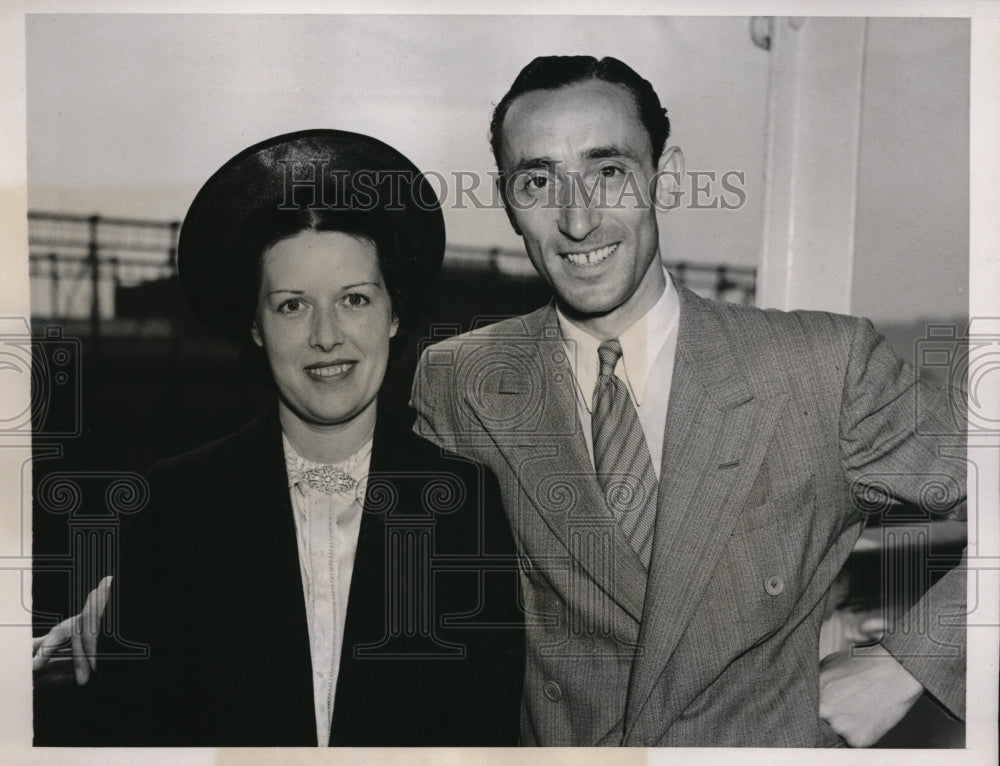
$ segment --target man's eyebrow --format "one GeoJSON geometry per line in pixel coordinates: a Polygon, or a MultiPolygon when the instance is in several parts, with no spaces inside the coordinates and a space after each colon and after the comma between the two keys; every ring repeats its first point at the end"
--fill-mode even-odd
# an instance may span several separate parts
{"type": "MultiPolygon", "coordinates": [[[[642,163],[641,159],[632,152],[619,146],[611,145],[603,145],[586,149],[581,153],[581,157],[589,160],[612,159],[626,160],[635,163],[642,163]]],[[[561,164],[561,161],[545,157],[536,157],[520,160],[513,169],[514,173],[538,169],[551,170],[561,164]]]]}
{"type": "Polygon", "coordinates": [[[544,169],[549,170],[560,163],[556,160],[544,157],[537,157],[535,158],[529,158],[520,160],[514,167],[514,173],[530,170],[544,169]]]}
{"type": "Polygon", "coordinates": [[[590,148],[583,153],[583,157],[587,159],[623,159],[630,160],[634,162],[640,162],[640,158],[630,151],[621,147],[613,145],[607,145],[590,148]]]}

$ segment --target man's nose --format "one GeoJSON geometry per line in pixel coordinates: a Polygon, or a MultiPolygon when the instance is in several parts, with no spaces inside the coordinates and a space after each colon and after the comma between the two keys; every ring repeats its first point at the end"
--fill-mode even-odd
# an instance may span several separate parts
{"type": "Polygon", "coordinates": [[[578,198],[561,199],[558,223],[559,231],[567,238],[576,241],[582,241],[599,226],[601,219],[600,211],[593,203],[589,204],[578,198]]]}
{"type": "Polygon", "coordinates": [[[336,309],[317,309],[313,314],[311,323],[309,340],[310,346],[316,349],[328,352],[343,342],[343,335],[336,309]]]}

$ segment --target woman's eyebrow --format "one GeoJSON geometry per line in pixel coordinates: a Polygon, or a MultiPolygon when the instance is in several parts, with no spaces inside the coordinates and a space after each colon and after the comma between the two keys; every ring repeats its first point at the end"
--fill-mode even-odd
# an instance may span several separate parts
{"type": "Polygon", "coordinates": [[[373,286],[377,288],[382,288],[382,283],[379,281],[364,281],[345,285],[340,289],[344,290],[351,289],[362,286],[369,285],[373,286]]]}
{"type": "MultiPolygon", "coordinates": [[[[347,290],[369,285],[379,289],[383,287],[382,283],[378,281],[360,281],[362,282],[353,283],[341,286],[338,290],[347,290]]],[[[305,294],[305,291],[296,289],[284,288],[276,288],[269,291],[267,295],[272,295],[280,293],[287,293],[297,295],[305,294]]]]}

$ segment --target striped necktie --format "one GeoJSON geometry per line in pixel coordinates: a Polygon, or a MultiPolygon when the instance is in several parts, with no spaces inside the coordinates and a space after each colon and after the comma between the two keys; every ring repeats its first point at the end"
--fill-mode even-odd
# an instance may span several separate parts
{"type": "Polygon", "coordinates": [[[609,506],[633,549],[647,568],[650,560],[656,511],[657,481],[647,444],[635,409],[625,386],[613,373],[622,353],[621,343],[615,338],[602,343],[598,350],[600,367],[592,402],[592,431],[595,466],[598,480],[609,506]]]}

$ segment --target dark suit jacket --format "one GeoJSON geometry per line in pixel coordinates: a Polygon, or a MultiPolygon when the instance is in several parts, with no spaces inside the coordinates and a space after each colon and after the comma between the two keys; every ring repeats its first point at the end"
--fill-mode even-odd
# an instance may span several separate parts
{"type": "MultiPolygon", "coordinates": [[[[215,746],[316,745],[309,641],[294,525],[276,411],[270,411],[227,438],[157,464],[151,472],[152,501],[126,542],[105,631],[95,686],[114,723],[109,744],[215,746]],[[129,644],[148,644],[149,659],[102,659],[129,644]]],[[[521,677],[521,629],[516,626],[516,565],[511,558],[513,545],[494,476],[482,467],[450,455],[381,416],[375,433],[368,488],[350,592],[330,745],[366,746],[515,744],[521,677]]]]}
{"type": "MultiPolygon", "coordinates": [[[[901,502],[918,506],[931,517],[963,517],[965,505],[964,401],[915,383],[912,372],[865,320],[822,313],[769,311],[708,301],[679,286],[680,312],[677,346],[665,430],[652,557],[648,575],[603,502],[577,416],[573,378],[552,306],[432,346],[422,355],[412,390],[419,432],[448,448],[488,465],[498,475],[520,552],[528,623],[522,737],[525,745],[806,746],[836,744],[837,738],[818,716],[819,634],[829,590],[861,532],[866,516],[901,502]]],[[[964,572],[947,574],[883,643],[933,695],[960,716],[964,707],[964,572]]]]}

